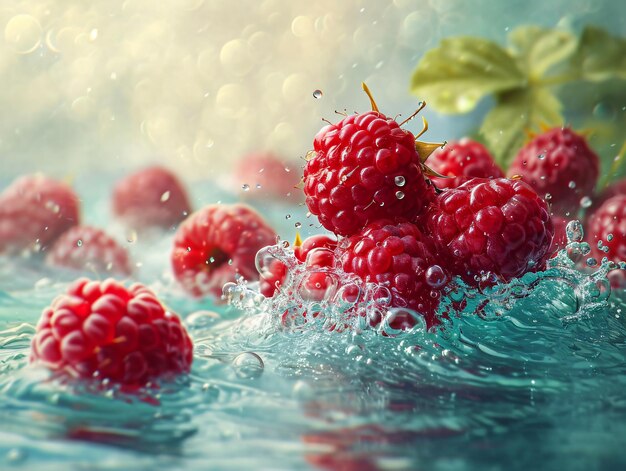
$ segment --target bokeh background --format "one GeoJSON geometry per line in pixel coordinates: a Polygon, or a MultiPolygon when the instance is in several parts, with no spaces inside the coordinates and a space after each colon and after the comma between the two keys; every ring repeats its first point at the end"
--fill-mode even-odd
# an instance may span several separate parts
{"type": "MultiPolygon", "coordinates": [[[[362,80],[371,86],[383,113],[409,115],[419,99],[409,94],[410,76],[420,57],[444,37],[456,35],[482,36],[503,43],[509,31],[518,25],[529,23],[578,31],[586,24],[596,24],[619,36],[626,32],[626,8],[621,0],[535,0],[513,1],[483,0],[340,0],[264,0],[92,0],[3,0],[0,4],[0,164],[3,181],[22,172],[42,171],[57,177],[75,177],[110,170],[120,173],[156,161],[172,167],[186,179],[203,179],[225,175],[244,154],[255,151],[270,150],[298,166],[323,118],[336,120],[335,110],[365,110],[369,103],[359,88],[362,80]],[[315,89],[323,93],[318,99],[313,96],[315,89]]],[[[488,100],[470,115],[443,117],[428,109],[425,114],[431,122],[430,140],[456,138],[476,127],[489,104],[488,100]]]]}

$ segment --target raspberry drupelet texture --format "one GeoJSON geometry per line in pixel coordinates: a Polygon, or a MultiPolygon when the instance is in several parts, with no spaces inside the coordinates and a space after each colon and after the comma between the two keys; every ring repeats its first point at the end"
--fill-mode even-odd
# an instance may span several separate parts
{"type": "Polygon", "coordinates": [[[551,209],[555,214],[563,216],[575,216],[580,206],[580,199],[586,196],[591,197],[599,176],[599,158],[589,147],[584,137],[567,128],[555,128],[537,136],[519,151],[508,171],[508,176],[519,175],[536,190],[539,195],[551,203],[551,209]]]}
{"type": "Polygon", "coordinates": [[[118,217],[128,226],[138,231],[146,228],[155,227],[166,229],[171,228],[181,222],[192,211],[185,188],[175,175],[170,171],[162,167],[155,166],[146,168],[129,175],[118,182],[114,188],[113,199],[113,212],[118,217]]]}
{"type": "Polygon", "coordinates": [[[177,316],[165,309],[152,291],[140,284],[135,284],[127,288],[114,280],[92,281],[83,278],[72,283],[67,292],[58,296],[42,313],[32,343],[31,361],[41,363],[53,371],[66,373],[74,377],[106,379],[127,385],[140,385],[166,374],[177,374],[189,372],[192,361],[192,342],[177,316]]]}
{"type": "Polygon", "coordinates": [[[440,291],[450,278],[445,269],[438,264],[431,242],[415,225],[409,222],[394,222],[390,220],[380,220],[370,224],[357,234],[343,240],[338,249],[344,271],[358,275],[363,281],[379,283],[390,290],[392,298],[391,305],[395,307],[412,309],[424,315],[428,328],[437,323],[436,312],[440,299],[440,291]]]}
{"type": "Polygon", "coordinates": [[[519,180],[474,178],[454,189],[449,189],[439,194],[426,216],[426,223],[440,253],[447,256],[450,270],[470,284],[476,284],[475,277],[488,272],[506,282],[529,271],[542,268],[549,254],[554,232],[547,205],[529,185],[519,180]]]}
{"type": "Polygon", "coordinates": [[[371,111],[361,114],[348,116],[338,123],[324,127],[314,138],[314,151],[308,159],[304,169],[304,191],[309,211],[318,217],[322,225],[333,233],[345,236],[355,234],[370,222],[380,219],[401,217],[411,220],[417,217],[434,197],[434,189],[428,180],[424,177],[419,156],[415,148],[415,138],[411,133],[402,129],[395,121],[376,111],[371,111]]]}
{"type": "Polygon", "coordinates": [[[26,250],[43,251],[64,232],[79,222],[79,198],[68,185],[42,175],[25,175],[17,179],[0,194],[0,253],[14,254],[26,250]]]}
{"type": "Polygon", "coordinates": [[[439,149],[432,153],[428,160],[429,167],[440,174],[451,178],[431,177],[432,182],[439,188],[454,188],[474,177],[483,178],[502,178],[504,174],[494,161],[488,150],[481,144],[468,138],[464,138],[459,141],[446,144],[443,149],[439,149]]]}
{"type": "Polygon", "coordinates": [[[263,247],[274,244],[276,240],[276,234],[257,212],[243,204],[217,204],[207,206],[191,215],[181,224],[176,233],[171,258],[174,274],[185,290],[196,296],[208,294],[220,296],[225,283],[234,281],[238,275],[250,280],[256,279],[258,275],[255,264],[256,253],[263,247]]]}
{"type": "Polygon", "coordinates": [[[100,274],[113,273],[129,276],[132,272],[128,251],[101,229],[88,226],[75,226],[61,235],[49,250],[45,260],[49,265],[66,267],[78,270],[93,271],[100,274]]]}
{"type": "Polygon", "coordinates": [[[591,216],[588,221],[586,233],[588,237],[592,250],[591,254],[599,263],[605,257],[614,262],[619,262],[626,261],[626,195],[616,195],[605,201],[591,216]],[[598,247],[600,241],[605,250],[598,247]]]}
{"type": "MultiPolygon", "coordinates": [[[[301,244],[294,247],[294,255],[297,261],[306,265],[308,269],[315,270],[320,268],[333,267],[335,260],[333,253],[337,245],[337,240],[326,235],[315,235],[307,238],[301,244]]],[[[274,259],[266,270],[260,274],[260,291],[264,296],[269,297],[273,296],[276,291],[283,283],[287,274],[287,266],[280,260],[274,259]]],[[[324,274],[312,277],[317,279],[309,279],[309,284],[320,284],[320,290],[324,290],[324,274]]]]}

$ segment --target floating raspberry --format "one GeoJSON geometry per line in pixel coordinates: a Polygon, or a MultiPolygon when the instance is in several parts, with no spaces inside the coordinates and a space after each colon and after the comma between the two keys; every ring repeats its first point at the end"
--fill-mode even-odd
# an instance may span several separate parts
{"type": "Polygon", "coordinates": [[[63,372],[75,377],[105,379],[128,385],[140,385],[151,379],[167,374],[177,374],[189,372],[192,361],[192,342],[176,314],[167,311],[152,291],[138,283],[128,288],[111,279],[100,282],[81,278],[70,285],[66,293],[59,295],[43,312],[32,342],[31,361],[41,363],[55,372],[63,372]]]}
{"type": "Polygon", "coordinates": [[[276,243],[276,234],[257,212],[244,204],[223,205],[217,204],[207,206],[188,217],[176,232],[171,260],[174,273],[177,279],[188,292],[196,296],[211,294],[219,296],[225,283],[234,281],[238,274],[249,280],[255,279],[258,275],[255,265],[255,257],[258,249],[276,243]]]}
{"type": "MultiPolygon", "coordinates": [[[[332,267],[335,261],[332,251],[334,251],[337,245],[336,239],[325,235],[315,235],[308,238],[300,245],[296,243],[294,249],[294,254],[297,260],[301,263],[305,263],[308,269],[315,270],[322,268],[332,267]]],[[[281,286],[284,281],[287,274],[287,266],[277,258],[270,262],[269,267],[261,273],[260,280],[260,290],[263,295],[267,297],[273,296],[277,288],[281,286]]],[[[311,285],[310,291],[325,291],[324,275],[320,274],[312,279],[307,280],[307,284],[311,285]],[[319,288],[313,287],[319,283],[319,288]]]]}
{"type": "MultiPolygon", "coordinates": [[[[423,173],[422,162],[428,155],[424,152],[420,156],[416,149],[416,138],[408,131],[402,129],[397,122],[380,113],[370,95],[373,111],[348,116],[336,124],[323,127],[314,140],[314,152],[310,154],[304,169],[304,191],[309,212],[317,216],[324,227],[336,234],[348,236],[356,233],[369,223],[379,219],[400,217],[414,219],[423,212],[428,204],[434,197],[434,189],[423,173]]],[[[421,147],[431,153],[435,147],[421,147]]]]}
{"type": "Polygon", "coordinates": [[[626,195],[616,195],[607,200],[593,213],[589,219],[586,232],[589,238],[592,250],[591,254],[599,262],[605,257],[614,262],[619,262],[626,261],[626,195]]]}
{"type": "Polygon", "coordinates": [[[558,215],[567,216],[576,214],[580,206],[581,198],[592,195],[599,176],[599,162],[598,157],[589,147],[584,137],[567,128],[556,128],[537,136],[519,151],[508,172],[508,176],[519,175],[536,190],[541,197],[549,200],[553,212],[558,215]]]}
{"type": "Polygon", "coordinates": [[[171,228],[181,222],[191,211],[187,194],[182,184],[174,174],[165,168],[155,166],[141,170],[126,177],[119,181],[114,189],[113,198],[113,212],[129,226],[137,231],[151,227],[157,227],[165,229],[171,228]]]}
{"type": "Polygon", "coordinates": [[[450,178],[431,177],[432,182],[439,188],[454,188],[459,186],[468,180],[475,177],[484,178],[499,178],[504,177],[502,170],[497,166],[489,152],[481,143],[465,138],[457,142],[448,143],[443,149],[438,149],[428,158],[428,165],[435,171],[450,178]]]}
{"type": "Polygon", "coordinates": [[[470,284],[476,284],[475,277],[488,272],[505,281],[518,277],[529,271],[543,267],[551,245],[554,231],[546,204],[529,185],[519,180],[510,180],[502,178],[490,180],[475,178],[456,188],[446,190],[437,197],[426,216],[427,225],[430,230],[440,252],[448,257],[450,270],[461,276],[470,284]]]}
{"type": "Polygon", "coordinates": [[[17,179],[0,194],[0,253],[14,254],[24,250],[43,251],[64,232],[79,222],[79,198],[70,187],[63,183],[41,175],[27,175],[17,179]]]}
{"type": "Polygon", "coordinates": [[[300,180],[299,172],[294,171],[293,167],[272,154],[266,153],[255,153],[247,156],[240,160],[234,173],[236,182],[244,192],[244,196],[259,197],[271,199],[283,199],[287,198],[291,199],[302,194],[295,189],[300,180]]]}
{"type": "Polygon", "coordinates": [[[47,263],[54,266],[60,266],[78,270],[93,271],[101,274],[108,273],[116,273],[128,276],[132,271],[127,250],[102,230],[88,226],[75,226],[64,233],[54,244],[49,251],[46,258],[47,263]]]}
{"type": "MultiPolygon", "coordinates": [[[[438,265],[429,239],[424,236],[414,224],[407,222],[395,223],[389,220],[381,220],[370,224],[362,231],[343,241],[338,250],[341,254],[341,261],[344,271],[358,275],[363,281],[379,283],[390,290],[392,298],[391,306],[412,309],[424,315],[428,328],[436,323],[436,311],[440,298],[440,291],[450,278],[444,269],[438,265]]],[[[406,321],[410,323],[413,318],[407,317],[406,321]]]]}

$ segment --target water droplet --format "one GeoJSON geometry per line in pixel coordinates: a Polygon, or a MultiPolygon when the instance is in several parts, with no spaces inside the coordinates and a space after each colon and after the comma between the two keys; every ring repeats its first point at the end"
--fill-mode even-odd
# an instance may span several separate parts
{"type": "Polygon", "coordinates": [[[613,234],[608,234],[607,236],[607,240],[608,242],[612,241],[614,237],[613,234]]]}
{"type": "Polygon", "coordinates": [[[404,177],[402,176],[396,176],[394,180],[396,186],[401,187],[402,187],[405,185],[406,181],[404,177]]]}
{"type": "Polygon", "coordinates": [[[550,193],[546,193],[544,198],[546,201],[550,201],[552,199],[552,195],[550,193]]]}
{"type": "Polygon", "coordinates": [[[301,228],[302,226],[303,225],[299,222],[296,222],[294,225],[295,228],[301,228]]]}
{"type": "Polygon", "coordinates": [[[580,206],[585,209],[590,207],[592,204],[592,199],[587,196],[585,196],[581,198],[580,202],[580,206]]]}
{"type": "Polygon", "coordinates": [[[84,244],[83,243],[82,239],[78,239],[76,243],[77,246],[80,247],[84,244]]]}
{"type": "Polygon", "coordinates": [[[165,202],[169,200],[170,196],[170,191],[168,190],[161,195],[160,200],[161,202],[165,202]]]}
{"type": "Polygon", "coordinates": [[[576,184],[575,181],[570,181],[568,185],[569,188],[572,189],[576,188],[576,184]]]}
{"type": "Polygon", "coordinates": [[[546,159],[544,158],[546,157],[545,153],[542,153],[540,154],[536,157],[540,160],[546,159]]]}
{"type": "Polygon", "coordinates": [[[233,360],[231,364],[237,376],[242,379],[254,379],[260,377],[264,370],[264,363],[260,356],[253,352],[243,352],[236,356],[233,360]]]}
{"type": "Polygon", "coordinates": [[[127,234],[126,238],[129,243],[134,243],[137,239],[137,232],[134,230],[130,230],[127,234]]]}
{"type": "Polygon", "coordinates": [[[395,194],[395,195],[398,200],[402,200],[405,196],[405,194],[401,191],[397,191],[395,194]]]}
{"type": "Polygon", "coordinates": [[[291,214],[286,214],[285,217],[286,220],[292,219],[290,218],[292,217],[291,214]]]}
{"type": "Polygon", "coordinates": [[[246,192],[249,191],[250,187],[248,184],[243,184],[241,188],[242,188],[242,190],[246,192]]]}
{"type": "Polygon", "coordinates": [[[598,263],[596,259],[592,257],[590,259],[589,257],[586,261],[587,266],[592,267],[596,266],[598,263]]]}
{"type": "Polygon", "coordinates": [[[569,242],[581,242],[584,236],[584,232],[582,224],[577,220],[568,222],[566,229],[566,235],[569,242]]]}
{"type": "Polygon", "coordinates": [[[323,92],[321,90],[317,89],[313,92],[313,96],[315,99],[319,99],[323,96],[323,92]]]}
{"type": "Polygon", "coordinates": [[[440,288],[446,284],[447,278],[445,273],[442,268],[438,265],[433,265],[427,269],[425,276],[426,281],[428,285],[436,289],[440,288]]]}

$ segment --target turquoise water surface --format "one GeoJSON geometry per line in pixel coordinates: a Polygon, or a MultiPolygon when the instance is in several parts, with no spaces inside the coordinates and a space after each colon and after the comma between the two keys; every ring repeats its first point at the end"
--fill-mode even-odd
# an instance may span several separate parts
{"type": "MultiPolygon", "coordinates": [[[[137,277],[151,286],[166,303],[183,317],[196,346],[192,373],[173,382],[160,383],[131,396],[110,385],[87,384],[52,378],[47,372],[28,365],[29,345],[39,313],[77,274],[40,267],[35,261],[3,259],[0,268],[0,455],[1,469],[217,469],[308,469],[387,470],[410,469],[454,470],[477,469],[620,469],[626,465],[623,446],[626,429],[626,331],[621,300],[609,292],[604,267],[586,275],[573,269],[564,251],[546,272],[526,275],[524,279],[483,292],[461,288],[451,291],[442,304],[451,308],[466,299],[467,306],[450,317],[437,332],[428,333],[418,326],[411,333],[383,335],[375,329],[346,329],[343,333],[329,332],[322,323],[285,325],[279,321],[281,308],[294,299],[280,298],[269,304],[242,286],[230,289],[236,307],[188,299],[172,281],[167,259],[172,234],[133,239],[128,245],[140,265],[137,277]],[[491,300],[482,310],[475,310],[487,297],[491,300]]],[[[106,181],[83,182],[92,198],[83,200],[94,223],[107,223],[107,212],[106,181]]],[[[292,234],[304,208],[272,205],[266,215],[286,234],[292,234]]],[[[206,183],[194,186],[194,194],[208,202],[233,200],[235,196],[206,183]]],[[[337,308],[322,303],[321,308],[337,316],[337,308]]]]}

